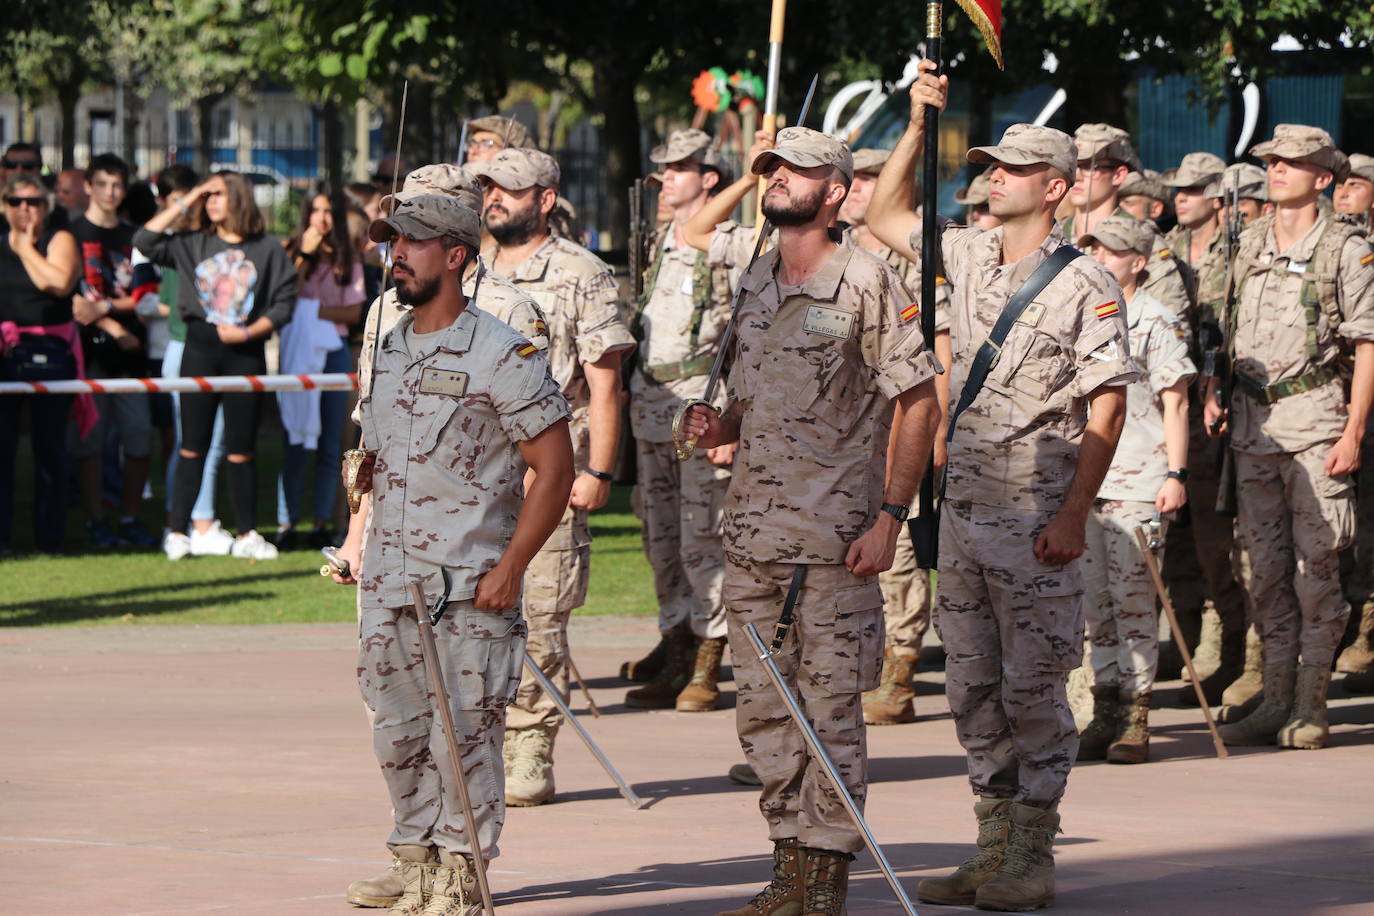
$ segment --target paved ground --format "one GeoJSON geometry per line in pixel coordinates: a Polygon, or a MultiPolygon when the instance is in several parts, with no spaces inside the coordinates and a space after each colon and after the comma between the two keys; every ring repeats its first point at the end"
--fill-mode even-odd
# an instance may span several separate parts
{"type": "MultiPolygon", "coordinates": [[[[348,881],[381,870],[389,813],[353,677],[352,627],[326,626],[0,630],[0,687],[8,701],[0,712],[0,912],[86,916],[177,914],[361,914],[341,898],[348,881]]],[[[1153,762],[1137,768],[1087,764],[1073,773],[1059,842],[1059,914],[1374,913],[1374,697],[1335,701],[1333,747],[1319,752],[1250,751],[1216,761],[1196,710],[1156,709],[1153,762]]],[[[634,812],[570,732],[560,738],[557,804],[511,812],[493,878],[502,915],[583,916],[587,914],[711,914],[750,895],[766,876],[768,846],[751,790],[729,784],[722,774],[740,758],[730,710],[698,715],[628,712],[614,673],[629,650],[653,643],[652,623],[631,618],[577,620],[573,641],[580,666],[606,714],[588,727],[648,804],[634,812]]],[[[918,724],[872,730],[871,824],[907,887],[962,860],[973,833],[964,764],[939,691],[939,674],[923,673],[918,724]]],[[[870,858],[857,861],[850,914],[899,912],[870,858]]]]}

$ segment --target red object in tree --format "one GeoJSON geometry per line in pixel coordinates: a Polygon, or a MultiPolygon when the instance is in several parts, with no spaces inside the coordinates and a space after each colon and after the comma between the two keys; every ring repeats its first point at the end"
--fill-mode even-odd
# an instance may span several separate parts
{"type": "Polygon", "coordinates": [[[982,35],[992,56],[1000,69],[1004,66],[1001,41],[1002,21],[1002,0],[958,0],[959,4],[977,27],[982,35]]]}

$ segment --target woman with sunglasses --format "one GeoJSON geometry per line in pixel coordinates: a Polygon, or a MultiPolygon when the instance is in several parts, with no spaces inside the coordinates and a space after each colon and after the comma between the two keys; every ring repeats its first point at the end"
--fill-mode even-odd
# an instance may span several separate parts
{"type": "MultiPolygon", "coordinates": [[[[177,309],[186,324],[186,340],[181,367],[182,376],[259,375],[266,373],[265,340],[290,320],[297,293],[297,276],[280,241],[267,235],[248,180],[238,173],[221,170],[188,193],[179,205],[162,210],[134,235],[134,245],[152,261],[178,271],[177,309]],[[182,214],[189,214],[196,229],[164,234],[182,214]]],[[[163,545],[169,559],[178,560],[190,553],[190,539],[185,533],[198,492],[217,407],[223,404],[226,474],[238,534],[229,554],[248,559],[275,559],[278,551],[256,531],[256,485],[255,444],[262,406],[261,393],[184,393],[180,399],[182,434],[169,523],[171,530],[163,545]]]]}
{"type": "MultiPolygon", "coordinates": [[[[3,190],[6,231],[0,235],[0,363],[0,381],[44,381],[78,377],[78,344],[72,309],[72,295],[80,270],[78,247],[70,232],[45,227],[50,208],[46,189],[36,175],[18,172],[7,181],[3,190]]],[[[14,506],[14,475],[21,409],[25,403],[31,404],[30,427],[34,466],[34,505],[35,545],[44,552],[57,552],[61,546],[67,505],[66,430],[72,404],[72,396],[47,394],[27,396],[0,395],[0,554],[9,552],[14,506]]]]}

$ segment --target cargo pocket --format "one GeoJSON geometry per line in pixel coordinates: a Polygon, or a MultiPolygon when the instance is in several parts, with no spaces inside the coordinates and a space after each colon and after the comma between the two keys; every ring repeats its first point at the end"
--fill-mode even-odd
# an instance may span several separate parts
{"type": "Polygon", "coordinates": [[[1079,666],[1082,660],[1085,627],[1082,578],[1076,564],[1066,569],[1036,572],[1032,576],[1033,591],[1029,611],[1012,623],[1010,645],[1003,648],[1003,664],[1009,669],[1026,673],[1067,672],[1079,666]]]}
{"type": "MultiPolygon", "coordinates": [[[[881,671],[884,633],[881,590],[875,578],[868,582],[836,589],[828,608],[822,606],[822,612],[833,612],[833,633],[828,645],[808,659],[808,676],[812,683],[836,695],[865,691],[877,687],[881,671]]],[[[804,605],[799,613],[806,614],[804,605]]]]}
{"type": "Polygon", "coordinates": [[[447,639],[438,644],[453,707],[462,710],[503,710],[511,701],[519,684],[527,626],[519,609],[491,612],[477,611],[470,600],[450,603],[442,628],[447,639]]]}

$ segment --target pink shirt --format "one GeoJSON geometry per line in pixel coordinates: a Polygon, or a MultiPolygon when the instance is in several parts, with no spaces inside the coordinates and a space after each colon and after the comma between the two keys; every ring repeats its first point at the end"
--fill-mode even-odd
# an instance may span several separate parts
{"type": "MultiPolygon", "coordinates": [[[[303,282],[300,292],[300,298],[317,299],[322,307],[357,305],[363,304],[366,300],[363,268],[360,262],[354,262],[349,282],[345,285],[341,285],[336,278],[333,265],[326,263],[318,264],[312,274],[303,282]]],[[[346,325],[334,323],[341,337],[349,333],[346,325]]]]}

